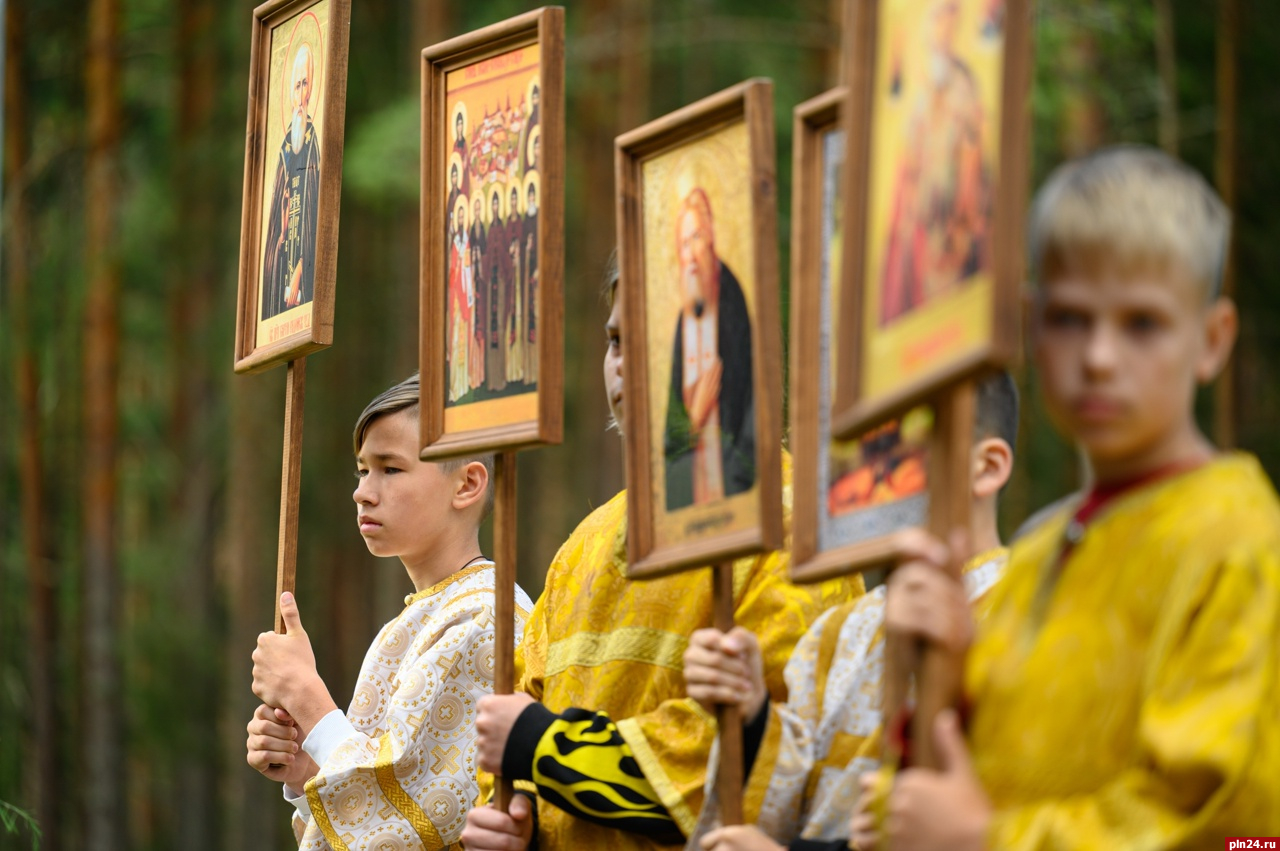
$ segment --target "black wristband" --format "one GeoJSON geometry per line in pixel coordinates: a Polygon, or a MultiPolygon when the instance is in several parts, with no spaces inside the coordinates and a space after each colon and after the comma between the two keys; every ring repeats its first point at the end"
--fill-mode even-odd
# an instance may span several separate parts
{"type": "Polygon", "coordinates": [[[788,846],[788,851],[848,851],[848,839],[827,840],[795,839],[788,846]]]}
{"type": "Polygon", "coordinates": [[[533,765],[536,748],[543,735],[558,717],[540,703],[535,702],[526,707],[517,718],[508,735],[502,758],[502,777],[508,780],[533,780],[533,765]]]}
{"type": "Polygon", "coordinates": [[[748,781],[755,761],[758,755],[768,725],[770,702],[767,692],[765,699],[756,715],[743,726],[743,778],[744,786],[748,781]]]}

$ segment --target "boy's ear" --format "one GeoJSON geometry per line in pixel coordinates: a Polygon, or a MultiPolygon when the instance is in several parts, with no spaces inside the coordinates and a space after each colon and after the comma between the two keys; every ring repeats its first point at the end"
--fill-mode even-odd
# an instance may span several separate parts
{"type": "Polygon", "coordinates": [[[1000,438],[986,438],[977,442],[973,447],[972,495],[975,500],[991,497],[997,494],[1010,479],[1013,465],[1013,450],[1006,441],[1000,438]]]}
{"type": "Polygon", "coordinates": [[[457,473],[455,493],[451,505],[458,510],[464,510],[478,503],[484,501],[489,483],[488,470],[481,461],[470,461],[458,469],[457,473]]]}
{"type": "Polygon", "coordinates": [[[1223,368],[1231,354],[1238,332],[1238,313],[1234,302],[1226,297],[1220,297],[1207,309],[1204,320],[1205,343],[1199,361],[1196,365],[1196,380],[1203,385],[1213,380],[1223,368]]]}

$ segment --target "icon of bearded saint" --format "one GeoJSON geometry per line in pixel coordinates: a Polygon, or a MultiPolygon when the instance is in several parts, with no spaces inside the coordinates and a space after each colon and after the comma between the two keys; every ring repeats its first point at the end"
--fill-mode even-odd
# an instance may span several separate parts
{"type": "Polygon", "coordinates": [[[309,106],[314,78],[314,62],[310,46],[304,43],[298,49],[292,62],[290,77],[291,119],[280,148],[267,226],[266,247],[263,260],[263,277],[262,320],[268,319],[290,308],[311,302],[313,294],[320,170],[319,140],[309,112],[309,106]]]}

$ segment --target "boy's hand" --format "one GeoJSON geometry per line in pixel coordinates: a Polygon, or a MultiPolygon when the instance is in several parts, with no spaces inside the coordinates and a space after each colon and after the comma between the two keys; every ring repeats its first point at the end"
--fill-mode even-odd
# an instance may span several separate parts
{"type": "Polygon", "coordinates": [[[476,732],[477,761],[481,769],[497,776],[501,775],[502,759],[510,732],[517,719],[527,706],[535,702],[527,693],[485,695],[477,703],[476,732]]]}
{"type": "Polygon", "coordinates": [[[879,771],[866,771],[859,778],[860,792],[850,824],[850,836],[849,847],[855,851],[870,851],[878,847],[880,839],[876,823],[875,806],[878,788],[881,781],[879,771]]]}
{"type": "Polygon", "coordinates": [[[738,825],[718,828],[700,839],[700,846],[703,851],[785,851],[784,847],[775,842],[753,825],[738,825]]]}
{"type": "Polygon", "coordinates": [[[750,722],[759,714],[767,693],[759,644],[753,633],[739,625],[726,634],[714,629],[699,629],[692,634],[683,661],[687,694],[713,713],[717,704],[738,705],[745,721],[750,722]]]}
{"type": "Polygon", "coordinates": [[[898,633],[907,639],[924,639],[953,655],[962,656],[968,649],[974,630],[971,612],[961,576],[962,556],[966,546],[960,535],[954,536],[950,546],[921,530],[911,530],[900,537],[902,549],[907,555],[889,576],[884,621],[886,633],[898,633]]]}
{"type": "Polygon", "coordinates": [[[885,827],[890,847],[897,851],[928,851],[939,847],[957,851],[983,851],[993,809],[973,769],[956,714],[953,710],[944,710],[935,721],[935,739],[943,767],[939,772],[923,769],[909,769],[900,774],[889,799],[888,814],[885,827]]]}
{"type": "Polygon", "coordinates": [[[285,592],[281,597],[280,607],[286,633],[265,632],[259,635],[256,650],[251,654],[254,662],[252,690],[267,706],[285,709],[297,722],[304,736],[323,716],[336,707],[317,671],[314,654],[308,636],[302,626],[296,601],[291,593],[285,592]]]}
{"type": "Polygon", "coordinates": [[[522,851],[530,845],[533,829],[532,802],[527,795],[517,794],[512,796],[509,813],[503,813],[491,804],[483,807],[473,807],[467,814],[466,824],[460,838],[468,851],[522,851]]]}
{"type": "Polygon", "coordinates": [[[306,782],[318,772],[318,767],[308,754],[300,749],[299,732],[293,718],[282,709],[273,709],[266,705],[259,705],[247,726],[246,757],[248,764],[271,780],[284,783],[295,797],[302,792],[306,782]]]}

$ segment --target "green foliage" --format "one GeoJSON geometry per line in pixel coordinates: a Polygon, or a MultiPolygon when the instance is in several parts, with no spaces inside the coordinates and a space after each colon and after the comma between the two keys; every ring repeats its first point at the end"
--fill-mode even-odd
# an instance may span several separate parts
{"type": "Polygon", "coordinates": [[[420,193],[420,104],[417,96],[405,96],[367,116],[352,128],[344,153],[344,188],[352,192],[366,203],[392,202],[401,203],[416,203],[420,193]]]}
{"type": "Polygon", "coordinates": [[[8,835],[19,835],[25,830],[30,836],[32,851],[39,851],[40,841],[42,834],[39,826],[33,817],[24,811],[0,799],[0,824],[8,835]]]}

